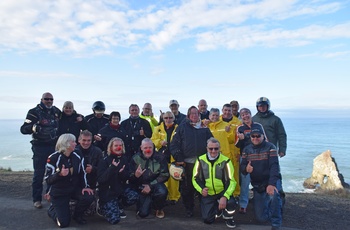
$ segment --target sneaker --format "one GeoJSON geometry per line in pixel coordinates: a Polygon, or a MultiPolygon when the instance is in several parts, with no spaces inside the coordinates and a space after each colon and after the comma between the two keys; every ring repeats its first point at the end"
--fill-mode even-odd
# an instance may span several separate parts
{"type": "Polygon", "coordinates": [[[226,226],[230,228],[235,228],[236,226],[236,225],[233,219],[228,219],[230,220],[226,220],[226,226]]]}
{"type": "Polygon", "coordinates": [[[163,210],[156,210],[156,217],[161,219],[164,218],[165,215],[163,210]]]}
{"type": "Polygon", "coordinates": [[[123,219],[127,217],[127,216],[123,209],[121,209],[119,210],[120,216],[120,218],[123,219]]]}
{"type": "Polygon", "coordinates": [[[246,208],[241,207],[239,210],[239,213],[242,214],[246,214],[247,211],[246,208]]]}
{"type": "Polygon", "coordinates": [[[38,209],[41,209],[42,207],[41,201],[37,201],[35,202],[34,203],[34,207],[38,209]]]}
{"type": "Polygon", "coordinates": [[[272,226],[271,230],[280,230],[281,228],[280,227],[272,226]]]}

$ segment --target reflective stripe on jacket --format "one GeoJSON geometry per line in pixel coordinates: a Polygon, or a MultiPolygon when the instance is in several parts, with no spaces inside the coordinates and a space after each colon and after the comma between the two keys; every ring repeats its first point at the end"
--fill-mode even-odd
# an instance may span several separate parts
{"type": "Polygon", "coordinates": [[[229,158],[221,154],[219,156],[214,162],[209,161],[207,154],[202,154],[197,160],[194,166],[192,180],[194,188],[200,193],[201,193],[204,187],[208,188],[208,195],[214,195],[222,193],[228,200],[232,195],[235,188],[237,183],[234,178],[234,168],[229,158]]]}

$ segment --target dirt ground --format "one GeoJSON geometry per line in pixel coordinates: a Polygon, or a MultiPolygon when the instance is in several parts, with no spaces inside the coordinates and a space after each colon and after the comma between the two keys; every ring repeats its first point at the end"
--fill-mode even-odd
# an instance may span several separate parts
{"type": "MultiPolygon", "coordinates": [[[[350,223],[349,212],[350,214],[350,200],[349,195],[328,195],[316,193],[309,194],[303,193],[287,193],[283,219],[283,226],[288,228],[303,229],[349,229],[350,223]]],[[[0,229],[57,229],[52,220],[48,217],[46,211],[49,205],[47,202],[43,202],[44,208],[40,210],[36,210],[32,205],[31,196],[31,184],[32,172],[14,172],[0,171],[0,229]]],[[[157,229],[158,227],[162,229],[202,229],[208,226],[201,222],[198,203],[196,204],[195,215],[191,221],[184,217],[184,208],[180,202],[175,205],[165,207],[165,211],[166,217],[161,220],[151,217],[141,221],[137,220],[135,216],[135,207],[130,207],[126,209],[128,217],[115,226],[113,228],[140,229],[157,229]]],[[[248,207],[248,211],[245,215],[237,213],[234,218],[239,228],[239,224],[246,225],[261,225],[255,221],[251,202],[248,207]]],[[[89,223],[82,228],[87,229],[101,227],[108,229],[113,227],[100,217],[96,215],[87,218],[89,223]]],[[[211,225],[209,229],[219,229],[226,228],[225,224],[220,220],[211,225]]],[[[70,224],[74,228],[80,228],[80,226],[73,222],[70,224]]]]}

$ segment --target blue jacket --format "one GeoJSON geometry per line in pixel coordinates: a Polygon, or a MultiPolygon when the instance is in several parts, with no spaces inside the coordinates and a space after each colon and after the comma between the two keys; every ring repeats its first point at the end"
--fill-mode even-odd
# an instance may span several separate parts
{"type": "Polygon", "coordinates": [[[194,158],[194,160],[205,152],[207,152],[207,140],[213,136],[209,128],[196,128],[191,125],[189,119],[187,119],[179,125],[176,131],[170,144],[170,151],[174,158],[178,162],[184,162],[186,158],[194,158]]]}
{"type": "Polygon", "coordinates": [[[250,174],[251,178],[251,183],[253,187],[257,187],[261,185],[272,185],[276,186],[277,179],[281,179],[279,161],[277,152],[275,146],[271,143],[264,140],[261,144],[256,146],[252,144],[250,144],[244,148],[242,155],[242,159],[240,167],[242,173],[246,175],[247,174],[246,167],[251,160],[251,165],[253,166],[253,170],[250,174]]]}

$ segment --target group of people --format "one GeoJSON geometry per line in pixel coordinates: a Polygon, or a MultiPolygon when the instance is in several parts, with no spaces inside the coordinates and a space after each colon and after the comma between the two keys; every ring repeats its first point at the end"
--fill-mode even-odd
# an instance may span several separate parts
{"type": "Polygon", "coordinates": [[[157,218],[165,218],[164,205],[175,204],[181,199],[186,211],[186,217],[194,216],[195,197],[199,197],[201,214],[204,223],[211,224],[217,218],[222,217],[229,228],[236,227],[233,217],[238,203],[239,213],[246,214],[249,197],[249,186],[252,185],[254,193],[254,209],[257,220],[263,222],[270,221],[273,229],[280,229],[282,225],[283,188],[278,156],[282,157],[286,154],[287,138],[281,119],[270,110],[270,100],[265,97],[259,97],[256,103],[257,113],[253,117],[250,110],[246,108],[239,109],[238,100],[223,105],[222,109],[214,108],[208,109],[207,102],[202,98],[196,106],[190,106],[186,115],[179,112],[179,104],[177,100],[170,100],[169,107],[170,111],[162,112],[159,121],[154,117],[151,103],[145,103],[141,113],[138,104],[130,104],[129,109],[129,117],[121,122],[121,114],[117,110],[105,115],[106,106],[102,101],[96,101],[92,107],[93,113],[85,117],[74,110],[73,102],[68,101],[64,103],[62,111],[53,105],[53,95],[46,91],[37,106],[29,110],[25,121],[20,130],[24,134],[32,134],[33,166],[34,170],[32,190],[34,208],[42,208],[43,192],[50,203],[48,214],[60,228],[69,226],[71,217],[80,224],[86,224],[84,213],[94,201],[97,205],[97,212],[111,224],[115,224],[125,217],[124,207],[136,204],[137,215],[141,218],[148,217],[154,208],[157,218]],[[169,170],[171,166],[181,168],[184,173],[179,177],[173,176],[169,170]],[[76,202],[74,213],[70,211],[70,202],[73,198],[76,202]]]}

